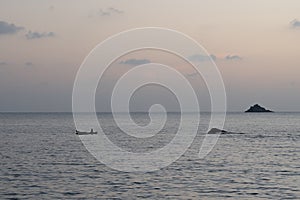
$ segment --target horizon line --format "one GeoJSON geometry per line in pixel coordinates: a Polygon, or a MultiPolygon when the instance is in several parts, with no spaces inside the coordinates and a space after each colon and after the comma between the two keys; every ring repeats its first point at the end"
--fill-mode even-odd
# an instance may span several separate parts
{"type": "MultiPolygon", "coordinates": [[[[12,113],[38,113],[68,113],[72,114],[73,113],[72,111],[0,111],[0,114],[12,113]]],[[[128,113],[123,111],[118,112],[100,111],[95,113],[100,114],[108,114],[117,113],[121,114],[128,113]]],[[[300,111],[274,111],[271,113],[300,113],[300,111]]],[[[165,113],[198,113],[198,112],[188,111],[183,112],[177,111],[168,111],[168,112],[165,113]]],[[[244,111],[228,111],[225,113],[247,113],[244,111]]],[[[200,113],[224,113],[220,111],[219,112],[203,111],[202,111],[199,112],[200,113]]],[[[147,111],[133,111],[129,113],[150,113],[147,111]]],[[[81,114],[94,113],[92,112],[74,112],[75,113],[83,113],[81,114]]],[[[266,112],[247,112],[250,113],[268,113],[266,112]]],[[[164,113],[166,112],[151,112],[154,113],[164,113]]]]}

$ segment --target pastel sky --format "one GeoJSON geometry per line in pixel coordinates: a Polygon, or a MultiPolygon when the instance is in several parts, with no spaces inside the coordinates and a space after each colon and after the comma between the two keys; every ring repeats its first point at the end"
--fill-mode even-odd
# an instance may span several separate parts
{"type": "MultiPolygon", "coordinates": [[[[230,0],[226,1],[212,0],[208,1],[194,0],[183,1],[179,0],[152,1],[140,0],[109,0],[104,1],[98,0],[46,0],[42,1],[36,0],[19,1],[15,0],[1,0],[0,5],[0,112],[13,111],[71,111],[73,83],[78,69],[86,56],[97,44],[110,36],[125,30],[140,27],[163,27],[176,30],[186,34],[193,38],[206,49],[215,61],[223,77],[227,93],[228,111],[242,111],[255,103],[259,103],[268,108],[278,111],[300,111],[300,0],[254,0],[250,1],[230,0]]],[[[115,62],[115,69],[156,60],[164,60],[179,66],[180,61],[147,51],[124,56],[115,62]]],[[[206,99],[202,110],[209,110],[206,99]]],[[[99,105],[99,111],[107,105],[99,105]]]]}

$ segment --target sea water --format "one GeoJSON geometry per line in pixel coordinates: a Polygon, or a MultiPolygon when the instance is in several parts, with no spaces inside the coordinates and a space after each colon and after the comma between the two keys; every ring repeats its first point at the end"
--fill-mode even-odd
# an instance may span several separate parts
{"type": "MultiPolygon", "coordinates": [[[[183,156],[172,164],[158,171],[141,173],[129,173],[111,169],[94,158],[86,149],[78,136],[74,134],[75,129],[72,113],[1,113],[0,118],[0,156],[1,160],[0,175],[0,199],[85,199],[135,199],[139,198],[160,199],[291,199],[300,199],[300,113],[227,113],[224,130],[245,134],[221,135],[214,149],[203,159],[199,159],[198,155],[203,137],[208,128],[207,123],[210,117],[209,113],[201,113],[201,120],[196,138],[193,143],[183,156]]],[[[99,120],[109,139],[122,148],[134,152],[149,152],[156,148],[161,148],[173,138],[180,122],[180,113],[169,113],[167,122],[160,133],[142,141],[133,139],[125,134],[114,124],[111,113],[98,114],[99,120]]],[[[137,124],[144,125],[149,123],[149,116],[145,113],[135,113],[131,116],[137,124]]],[[[192,112],[189,116],[193,124],[193,116],[192,112]]]]}

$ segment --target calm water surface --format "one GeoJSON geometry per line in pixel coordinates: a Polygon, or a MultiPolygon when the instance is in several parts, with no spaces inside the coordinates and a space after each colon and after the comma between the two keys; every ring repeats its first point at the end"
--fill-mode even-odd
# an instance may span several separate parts
{"type": "MultiPolygon", "coordinates": [[[[272,113],[260,114],[228,113],[224,129],[232,131],[246,133],[241,135],[222,135],[212,152],[204,159],[198,159],[197,157],[210,114],[203,114],[198,134],[189,150],[178,160],[169,166],[158,171],[145,173],[129,173],[112,170],[99,162],[90,155],[82,144],[78,136],[73,133],[75,128],[71,114],[55,113],[19,113],[9,114],[1,113],[0,118],[0,156],[1,160],[0,177],[0,199],[112,199],[136,199],[140,198],[159,199],[277,199],[300,199],[300,113],[272,113]]],[[[168,120],[163,130],[149,141],[131,140],[118,129],[112,121],[110,114],[99,114],[99,118],[108,137],[115,143],[124,148],[134,152],[149,151],[153,148],[160,148],[170,141],[177,129],[180,115],[174,113],[169,115],[168,120]]],[[[149,122],[148,114],[133,114],[136,123],[143,125],[149,122]]],[[[193,123],[193,117],[190,113],[191,123],[193,123]]]]}

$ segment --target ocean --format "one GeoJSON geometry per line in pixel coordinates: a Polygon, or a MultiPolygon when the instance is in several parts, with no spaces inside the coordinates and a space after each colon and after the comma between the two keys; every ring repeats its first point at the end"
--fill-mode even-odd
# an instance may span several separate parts
{"type": "MultiPolygon", "coordinates": [[[[74,135],[75,129],[72,113],[0,113],[0,156],[1,160],[0,175],[0,199],[137,199],[141,198],[156,199],[300,199],[300,113],[227,113],[224,129],[245,134],[231,134],[221,135],[214,149],[203,159],[198,158],[198,153],[206,130],[210,113],[201,113],[201,120],[196,138],[184,155],[168,166],[154,172],[123,172],[112,169],[101,163],[90,154],[82,143],[78,135],[74,135]]],[[[156,148],[161,148],[171,140],[177,130],[180,117],[180,113],[170,113],[165,125],[159,134],[144,140],[132,140],[121,132],[113,122],[111,114],[99,112],[98,116],[108,137],[116,144],[122,148],[133,152],[149,152],[156,148]]],[[[149,116],[145,113],[135,113],[131,115],[137,124],[142,125],[149,123],[149,116]]],[[[193,113],[189,116],[193,124],[193,113]]]]}

